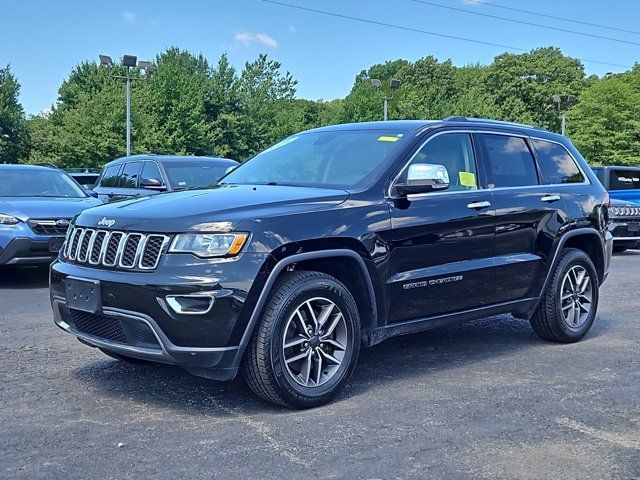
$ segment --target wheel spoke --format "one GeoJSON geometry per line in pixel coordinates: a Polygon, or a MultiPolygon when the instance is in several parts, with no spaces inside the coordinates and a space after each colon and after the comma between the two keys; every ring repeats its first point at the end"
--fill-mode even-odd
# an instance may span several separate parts
{"type": "Polygon", "coordinates": [[[321,384],[320,383],[322,372],[323,365],[322,364],[322,356],[321,354],[317,354],[316,375],[315,382],[316,386],[321,384]]]}
{"type": "Polygon", "coordinates": [[[343,351],[345,351],[346,347],[335,339],[325,339],[327,340],[322,340],[323,343],[331,345],[336,349],[343,351]]]}
{"type": "Polygon", "coordinates": [[[580,317],[580,313],[581,315],[579,304],[577,304],[573,311],[574,316],[573,317],[573,324],[574,326],[578,326],[579,325],[580,317]]]}
{"type": "Polygon", "coordinates": [[[310,349],[307,354],[300,373],[304,386],[307,386],[309,382],[311,369],[312,357],[312,352],[310,349]]]}
{"type": "Polygon", "coordinates": [[[329,337],[333,332],[339,323],[343,318],[341,311],[337,314],[336,314],[331,324],[330,325],[325,331],[322,337],[321,338],[323,341],[329,337]]]}
{"type": "Polygon", "coordinates": [[[330,354],[320,349],[319,351],[322,356],[328,361],[334,364],[335,365],[340,365],[341,363],[342,362],[330,354]]]}
{"type": "Polygon", "coordinates": [[[334,309],[335,306],[332,302],[330,305],[326,306],[323,307],[317,320],[319,327],[322,327],[326,322],[330,316],[334,309]]]}
{"type": "Polygon", "coordinates": [[[589,286],[590,282],[590,278],[585,271],[585,275],[580,285],[578,291],[579,294],[582,294],[586,291],[589,286]]]}
{"type": "Polygon", "coordinates": [[[312,327],[308,325],[307,325],[301,312],[299,308],[295,311],[296,319],[297,317],[298,321],[301,331],[301,333],[309,338],[310,336],[308,332],[308,329],[312,327]]]}
{"type": "Polygon", "coordinates": [[[307,300],[306,305],[309,311],[314,324],[314,331],[317,331],[318,327],[318,322],[317,318],[310,301],[308,301],[307,300]]]}
{"type": "Polygon", "coordinates": [[[309,351],[307,350],[305,350],[305,351],[295,356],[285,360],[285,364],[289,364],[302,359],[309,355],[309,351]]]}
{"type": "Polygon", "coordinates": [[[293,339],[287,343],[285,343],[284,348],[290,348],[308,341],[307,337],[300,336],[296,339],[293,339]]]}

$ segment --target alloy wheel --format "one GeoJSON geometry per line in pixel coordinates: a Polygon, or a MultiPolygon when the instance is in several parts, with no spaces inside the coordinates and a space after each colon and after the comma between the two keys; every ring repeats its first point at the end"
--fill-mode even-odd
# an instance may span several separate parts
{"type": "Polygon", "coordinates": [[[282,344],[286,369],[291,378],[298,384],[304,387],[317,387],[325,384],[336,375],[344,359],[348,345],[348,334],[347,325],[343,314],[339,307],[329,299],[321,297],[316,297],[305,301],[296,308],[289,318],[285,327],[283,340],[282,344]]]}
{"type": "Polygon", "coordinates": [[[575,265],[567,271],[563,279],[561,287],[561,298],[562,312],[565,323],[571,328],[579,328],[586,322],[592,309],[593,293],[593,283],[588,272],[583,266],[575,265]]]}

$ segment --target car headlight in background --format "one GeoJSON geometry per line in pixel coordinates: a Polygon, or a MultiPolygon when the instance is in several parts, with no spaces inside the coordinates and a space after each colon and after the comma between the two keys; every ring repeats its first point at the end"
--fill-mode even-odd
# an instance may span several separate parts
{"type": "Polygon", "coordinates": [[[0,214],[0,225],[14,225],[20,222],[21,221],[17,218],[13,216],[4,214],[0,214]]]}
{"type": "Polygon", "coordinates": [[[201,258],[217,257],[229,255],[235,255],[241,251],[249,236],[247,233],[211,234],[204,233],[200,234],[177,234],[168,251],[176,253],[191,253],[201,258]]]}

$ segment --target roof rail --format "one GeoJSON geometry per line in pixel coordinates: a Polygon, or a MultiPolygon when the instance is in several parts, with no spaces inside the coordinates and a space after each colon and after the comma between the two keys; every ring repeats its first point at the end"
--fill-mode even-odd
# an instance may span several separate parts
{"type": "Polygon", "coordinates": [[[470,122],[477,122],[490,123],[508,126],[521,127],[530,128],[538,130],[546,131],[548,130],[542,127],[525,124],[514,122],[491,119],[470,117],[460,116],[449,116],[443,119],[443,121],[470,122]]]}
{"type": "Polygon", "coordinates": [[[50,162],[40,162],[42,163],[37,163],[34,165],[45,167],[57,169],[59,169],[60,168],[56,165],[50,162]]]}

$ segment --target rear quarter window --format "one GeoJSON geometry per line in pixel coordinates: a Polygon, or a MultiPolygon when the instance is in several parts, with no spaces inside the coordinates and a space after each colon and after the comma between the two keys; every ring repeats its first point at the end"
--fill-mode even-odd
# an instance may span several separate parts
{"type": "Polygon", "coordinates": [[[552,142],[536,139],[533,142],[540,167],[546,174],[548,178],[548,183],[553,184],[580,183],[585,181],[584,176],[573,158],[563,146],[552,142]]]}

